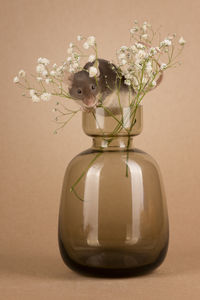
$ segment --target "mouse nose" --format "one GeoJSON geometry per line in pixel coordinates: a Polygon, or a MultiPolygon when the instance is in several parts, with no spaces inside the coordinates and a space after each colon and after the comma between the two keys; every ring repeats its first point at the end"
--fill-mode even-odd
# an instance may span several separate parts
{"type": "Polygon", "coordinates": [[[84,98],[83,100],[84,106],[89,107],[94,107],[96,104],[96,98],[93,96],[88,97],[90,98],[84,98]]]}

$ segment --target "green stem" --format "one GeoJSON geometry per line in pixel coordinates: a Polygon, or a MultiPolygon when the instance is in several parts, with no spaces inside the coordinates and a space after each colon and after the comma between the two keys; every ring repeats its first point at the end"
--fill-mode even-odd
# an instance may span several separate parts
{"type": "MultiPolygon", "coordinates": [[[[70,192],[74,192],[75,196],[77,196],[77,193],[75,189],[76,186],[81,180],[85,175],[89,169],[99,156],[102,155],[103,152],[100,152],[96,154],[96,155],[91,161],[88,165],[87,167],[82,173],[72,186],[71,185],[70,192]]],[[[79,196],[77,197],[83,201],[79,196]]]]}
{"type": "Polygon", "coordinates": [[[69,120],[68,118],[65,122],[61,122],[62,124],[62,126],[61,126],[54,131],[57,133],[57,131],[63,128],[75,115],[79,110],[74,112],[73,112],[69,118],[69,120]]]}
{"type": "Polygon", "coordinates": [[[126,163],[126,177],[128,177],[128,165],[129,153],[128,149],[129,151],[130,141],[130,135],[128,135],[127,149],[126,163]]]}

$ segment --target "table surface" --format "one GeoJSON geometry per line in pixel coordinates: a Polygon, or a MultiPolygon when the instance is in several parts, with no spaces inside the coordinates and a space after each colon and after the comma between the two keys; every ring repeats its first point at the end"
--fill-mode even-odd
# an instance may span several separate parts
{"type": "Polygon", "coordinates": [[[12,250],[12,255],[8,252],[1,255],[0,276],[1,299],[18,300],[24,299],[28,300],[35,299],[81,299],[89,300],[92,299],[132,299],[137,300],[142,299],[154,300],[177,299],[200,299],[200,265],[199,252],[194,250],[192,255],[188,252],[187,248],[177,251],[170,247],[168,254],[164,262],[160,267],[150,274],[137,277],[111,279],[87,277],[74,272],[64,265],[61,259],[55,243],[55,248],[45,253],[34,251],[34,253],[17,248],[12,250]]]}

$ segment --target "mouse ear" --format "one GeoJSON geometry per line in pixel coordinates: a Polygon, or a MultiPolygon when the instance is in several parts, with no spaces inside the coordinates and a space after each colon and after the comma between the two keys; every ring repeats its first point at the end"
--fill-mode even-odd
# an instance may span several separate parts
{"type": "Polygon", "coordinates": [[[67,88],[71,88],[74,77],[74,74],[68,71],[66,71],[64,72],[64,76],[63,80],[65,84],[66,82],[66,85],[69,87],[67,88]]]}

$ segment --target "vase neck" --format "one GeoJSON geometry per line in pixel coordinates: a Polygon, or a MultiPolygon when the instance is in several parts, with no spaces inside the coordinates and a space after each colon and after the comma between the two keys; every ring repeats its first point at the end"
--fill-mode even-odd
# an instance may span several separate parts
{"type": "Polygon", "coordinates": [[[124,150],[125,152],[128,148],[129,149],[133,148],[133,139],[130,135],[129,137],[127,136],[109,137],[110,136],[106,137],[99,136],[97,137],[93,137],[93,145],[92,147],[93,149],[111,151],[120,151],[124,150]]]}

